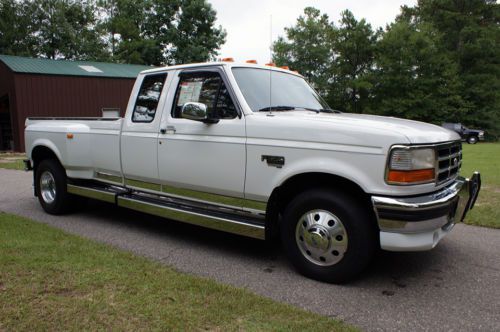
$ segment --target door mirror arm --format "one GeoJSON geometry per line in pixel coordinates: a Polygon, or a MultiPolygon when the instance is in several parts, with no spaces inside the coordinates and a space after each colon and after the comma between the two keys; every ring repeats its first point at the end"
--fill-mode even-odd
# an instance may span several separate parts
{"type": "Polygon", "coordinates": [[[200,121],[206,124],[216,124],[221,120],[217,118],[208,118],[204,120],[202,120],[200,121]]]}

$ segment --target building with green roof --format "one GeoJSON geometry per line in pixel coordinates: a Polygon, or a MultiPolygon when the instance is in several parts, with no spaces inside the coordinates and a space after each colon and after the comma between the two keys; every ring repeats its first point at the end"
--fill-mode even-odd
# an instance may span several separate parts
{"type": "Polygon", "coordinates": [[[0,151],[7,150],[24,151],[24,124],[27,117],[42,116],[75,117],[89,117],[102,116],[103,109],[116,109],[123,116],[136,76],[142,71],[153,68],[148,66],[85,61],[56,60],[0,55],[0,151]]]}

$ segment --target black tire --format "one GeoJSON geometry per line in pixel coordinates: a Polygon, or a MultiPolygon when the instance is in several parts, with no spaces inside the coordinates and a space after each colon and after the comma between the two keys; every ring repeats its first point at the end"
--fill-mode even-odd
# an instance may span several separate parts
{"type": "MultiPolygon", "coordinates": [[[[281,230],[282,242],[286,252],[293,266],[302,274],[313,279],[331,283],[341,283],[349,281],[355,277],[367,266],[377,249],[377,233],[373,216],[370,212],[368,207],[347,194],[327,189],[315,189],[303,192],[294,198],[285,209],[281,230]],[[311,230],[318,231],[318,227],[311,227],[308,232],[303,221],[308,212],[312,212],[316,221],[315,211],[321,211],[328,219],[330,214],[336,217],[336,221],[328,220],[327,225],[335,225],[339,220],[345,239],[337,236],[333,228],[328,228],[327,235],[323,238],[328,240],[328,246],[324,256],[320,255],[321,262],[313,258],[310,252],[303,248],[306,244],[303,237],[298,235],[302,231],[310,244],[317,245],[316,241],[311,239],[311,230]],[[333,249],[337,244],[335,237],[347,242],[343,244],[345,252],[337,258],[325,255],[331,254],[335,256],[339,256],[339,251],[333,249]],[[332,264],[334,265],[323,266],[317,264],[332,264]],[[302,226],[303,230],[299,230],[302,226]]],[[[318,223],[324,223],[321,219],[318,223]]],[[[321,230],[323,226],[318,224],[321,230]]],[[[316,247],[312,249],[316,253],[316,247]]]]}
{"type": "Polygon", "coordinates": [[[478,142],[478,138],[475,136],[469,136],[467,139],[467,143],[470,144],[476,144],[478,142]]]}
{"type": "Polygon", "coordinates": [[[75,197],[67,192],[67,180],[64,168],[60,164],[57,160],[51,159],[46,159],[41,161],[36,170],[36,175],[35,179],[36,183],[36,193],[39,201],[42,207],[47,213],[55,215],[63,214],[68,212],[72,209],[75,197]],[[50,199],[51,194],[46,192],[51,190],[48,188],[44,193],[42,182],[48,179],[52,179],[49,182],[53,181],[53,185],[45,185],[45,188],[49,187],[54,189],[53,199],[50,199]]]}

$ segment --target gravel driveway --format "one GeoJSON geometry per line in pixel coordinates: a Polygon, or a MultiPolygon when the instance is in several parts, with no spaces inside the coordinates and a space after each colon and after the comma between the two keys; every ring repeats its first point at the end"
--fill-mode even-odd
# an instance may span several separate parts
{"type": "Polygon", "coordinates": [[[460,225],[432,251],[420,253],[381,253],[360,279],[347,285],[331,285],[310,280],[299,275],[288,265],[279,246],[259,241],[178,223],[123,209],[103,203],[92,201],[78,212],[65,216],[52,216],[45,214],[32,194],[31,184],[32,180],[31,173],[0,169],[0,210],[24,216],[88,238],[109,244],[154,259],[182,271],[211,278],[221,282],[249,289],[256,293],[312,311],[342,320],[368,331],[424,330],[443,331],[487,331],[500,330],[500,230],[460,225]]]}

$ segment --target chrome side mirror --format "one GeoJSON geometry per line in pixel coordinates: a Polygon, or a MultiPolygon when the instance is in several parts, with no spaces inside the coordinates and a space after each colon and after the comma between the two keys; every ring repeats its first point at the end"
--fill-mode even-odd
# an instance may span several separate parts
{"type": "Polygon", "coordinates": [[[208,117],[207,108],[205,104],[197,102],[187,102],[182,106],[181,111],[181,117],[187,119],[204,122],[205,123],[216,123],[220,120],[208,117]]]}

